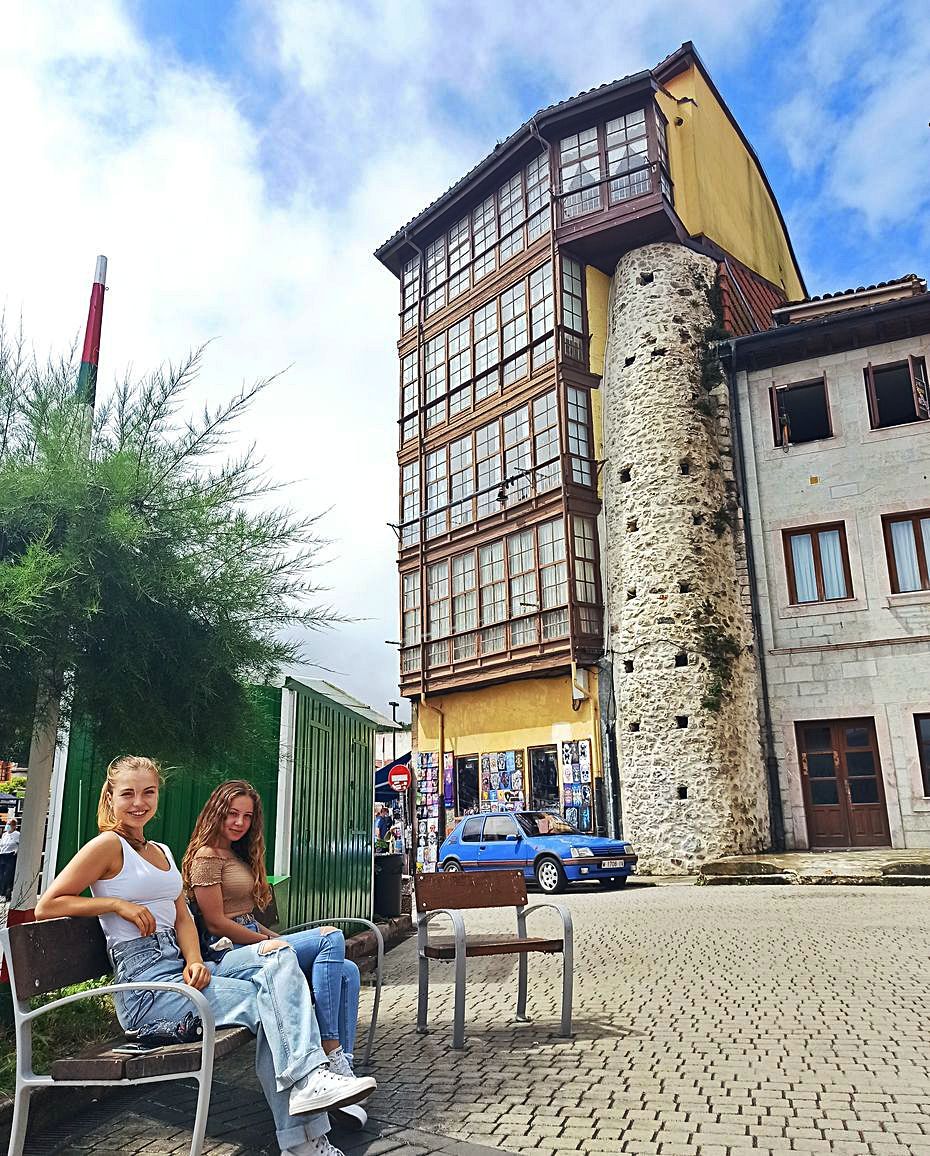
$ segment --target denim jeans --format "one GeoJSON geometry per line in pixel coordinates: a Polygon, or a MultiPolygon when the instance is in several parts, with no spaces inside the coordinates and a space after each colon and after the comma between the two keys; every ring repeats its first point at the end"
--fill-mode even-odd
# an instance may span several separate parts
{"type": "MultiPolygon", "coordinates": [[[[313,993],[315,1010],[322,1040],[337,1040],[350,1056],[353,1052],[356,1037],[361,980],[358,966],[353,962],[345,959],[345,940],[342,932],[336,931],[323,936],[318,929],[310,929],[281,937],[294,947],[300,967],[306,976],[313,993]]],[[[251,916],[235,916],[233,920],[253,931],[260,931],[257,922],[251,916]]],[[[206,946],[215,942],[221,937],[209,934],[206,946]]],[[[210,958],[223,958],[211,953],[210,958]]]]}
{"type": "MultiPolygon", "coordinates": [[[[329,1131],[326,1113],[291,1116],[288,1109],[289,1088],[326,1061],[306,982],[293,949],[284,948],[261,955],[256,946],[247,946],[227,954],[220,964],[207,964],[214,978],[203,991],[214,1012],[217,1026],[242,1025],[256,1034],[256,1071],[274,1118],[278,1142],[281,1149],[294,1148],[329,1131]]],[[[116,982],[181,982],[184,965],[173,930],[115,944],[112,954],[116,982]]],[[[115,1004],[122,1028],[132,1031],[155,1019],[181,1020],[194,1006],[178,992],[138,992],[116,993],[115,1004]]]]}

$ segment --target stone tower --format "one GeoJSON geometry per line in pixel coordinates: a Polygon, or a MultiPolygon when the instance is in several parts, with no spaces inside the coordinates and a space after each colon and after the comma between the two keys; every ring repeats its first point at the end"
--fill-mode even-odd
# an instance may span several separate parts
{"type": "Polygon", "coordinates": [[[617,705],[617,731],[624,830],[641,856],[641,870],[659,873],[688,873],[704,859],[763,850],[768,841],[768,806],[757,706],[756,669],[731,445],[727,390],[707,355],[707,334],[715,323],[713,297],[717,268],[713,260],[674,242],[645,246],[621,257],[612,282],[603,391],[605,607],[617,705]]]}

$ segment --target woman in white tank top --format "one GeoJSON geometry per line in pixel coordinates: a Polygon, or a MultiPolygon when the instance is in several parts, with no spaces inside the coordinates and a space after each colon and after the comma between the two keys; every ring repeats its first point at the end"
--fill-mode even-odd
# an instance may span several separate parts
{"type": "MultiPolygon", "coordinates": [[[[42,896],[36,908],[36,919],[96,915],[104,930],[118,983],[175,982],[200,990],[210,1002],[218,1025],[243,1025],[258,1035],[256,1068],[275,1121],[277,1137],[283,1156],[340,1156],[326,1138],[328,1123],[325,1111],[363,1100],[376,1086],[371,1078],[346,1078],[328,1069],[307,985],[292,947],[274,938],[245,951],[226,953],[235,959],[207,965],[203,961],[197,932],[183,895],[181,877],[168,847],[145,839],[144,827],[157,811],[160,777],[157,766],[147,758],[129,755],[110,763],[98,806],[99,835],[79,851],[42,896]],[[92,899],[81,895],[89,887],[92,899]]],[[[118,995],[115,1000],[121,1025],[129,1031],[154,1020],[180,1021],[191,1009],[191,1001],[181,993],[141,990],[118,995]]]]}

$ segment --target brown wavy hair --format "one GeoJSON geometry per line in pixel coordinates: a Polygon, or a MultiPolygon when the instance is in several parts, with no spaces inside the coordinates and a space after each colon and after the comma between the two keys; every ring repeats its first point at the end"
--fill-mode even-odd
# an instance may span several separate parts
{"type": "Polygon", "coordinates": [[[153,760],[147,757],[132,755],[124,755],[116,758],[108,765],[98,804],[97,813],[98,830],[102,832],[116,830],[118,823],[114,814],[112,800],[115,781],[118,774],[126,770],[148,770],[154,775],[159,786],[163,786],[163,779],[159,765],[153,760]]]}
{"type": "Polygon", "coordinates": [[[251,870],[254,880],[252,895],[256,908],[262,910],[270,904],[273,895],[266,879],[264,823],[261,799],[255,788],[245,780],[232,780],[221,784],[212,792],[199,814],[181,865],[181,873],[185,889],[192,894],[191,871],[195,855],[202,847],[215,847],[232,802],[236,797],[247,795],[253,803],[254,811],[250,829],[241,839],[231,844],[231,849],[251,870]]]}

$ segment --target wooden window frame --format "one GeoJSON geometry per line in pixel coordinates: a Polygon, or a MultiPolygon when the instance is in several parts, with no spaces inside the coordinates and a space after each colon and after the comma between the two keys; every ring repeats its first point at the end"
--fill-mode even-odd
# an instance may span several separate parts
{"type": "Polygon", "coordinates": [[[923,421],[930,420],[930,392],[928,392],[926,360],[923,356],[908,355],[905,359],[878,364],[868,363],[864,371],[866,386],[870,425],[873,430],[888,429],[923,421]],[[907,366],[910,378],[915,413],[914,422],[903,422],[886,425],[881,425],[874,375],[876,370],[898,369],[907,366]]]}
{"type": "MultiPolygon", "coordinates": [[[[667,133],[667,119],[653,99],[600,120],[593,127],[589,124],[561,137],[554,143],[555,187],[554,195],[558,205],[557,228],[577,228],[579,224],[591,220],[599,214],[614,216],[626,215],[625,206],[632,205],[645,198],[658,195],[664,197],[661,178],[664,173],[669,190],[668,201],[674,205],[674,187],[669,169],[664,162],[658,139],[658,126],[660,116],[667,133]],[[611,204],[609,188],[610,182],[617,179],[616,175],[611,176],[608,171],[606,127],[608,121],[627,116],[641,109],[645,112],[646,140],[646,161],[642,168],[650,174],[648,190],[611,204]],[[564,190],[562,183],[561,142],[568,137],[576,136],[592,127],[597,129],[597,150],[599,179],[576,190],[564,190]],[[568,217],[563,214],[563,202],[568,196],[597,186],[599,195],[597,207],[568,217]]],[[[664,156],[668,154],[666,134],[664,156]]]]}
{"type": "Polygon", "coordinates": [[[921,736],[920,724],[921,720],[926,720],[930,726],[930,712],[914,713],[914,719],[918,750],[918,762],[921,772],[922,785],[924,797],[930,797],[930,744],[925,748],[921,736]]]}
{"type": "Polygon", "coordinates": [[[782,531],[782,537],[790,604],[794,606],[811,606],[826,603],[834,603],[853,600],[855,596],[852,581],[845,521],[840,521],[789,528],[782,531]],[[840,530],[840,544],[846,590],[846,594],[840,598],[824,598],[824,583],[819,541],[819,533],[840,530]],[[800,602],[798,598],[791,543],[793,535],[811,534],[816,587],[819,596],[816,600],[800,602]]]}
{"type": "Polygon", "coordinates": [[[891,590],[893,594],[906,593],[917,593],[930,590],[930,560],[927,556],[919,523],[921,520],[930,518],[930,508],[918,511],[882,515],[882,525],[891,590]],[[921,583],[920,591],[901,591],[891,529],[893,523],[910,522],[914,536],[919,575],[921,583]]]}
{"type": "Polygon", "coordinates": [[[822,376],[778,386],[772,386],[770,392],[770,404],[773,428],[774,446],[784,448],[793,445],[809,444],[810,441],[826,440],[835,436],[832,420],[832,410],[826,374],[822,376]],[[789,425],[789,438],[785,440],[781,420],[781,408],[779,404],[779,396],[783,393],[789,393],[794,390],[808,387],[822,383],[826,408],[829,433],[825,437],[802,442],[791,441],[789,425]]]}
{"type": "MultiPolygon", "coordinates": [[[[454,803],[456,816],[467,816],[463,808],[462,810],[459,789],[459,760],[475,760],[477,767],[476,779],[477,793],[477,802],[480,807],[481,793],[481,782],[480,753],[468,753],[460,754],[456,753],[453,757],[454,787],[454,803]]],[[[466,817],[472,818],[481,817],[480,811],[477,815],[470,815],[466,817]]]]}
{"type": "Polygon", "coordinates": [[[400,328],[402,335],[413,330],[416,324],[404,327],[404,315],[422,301],[425,318],[433,318],[476,287],[487,274],[476,280],[474,274],[477,261],[489,251],[494,251],[494,270],[499,271],[527,250],[551,229],[551,211],[545,230],[533,239],[529,235],[530,218],[550,207],[553,188],[553,178],[547,152],[543,151],[507,177],[476,205],[472,207],[441,233],[422,245],[423,258],[413,258],[417,263],[417,289],[412,292],[413,300],[405,302],[404,290],[410,282],[404,282],[404,269],[411,263],[406,261],[402,267],[400,291],[400,328]],[[476,255],[474,212],[492,196],[494,203],[494,239],[490,246],[476,255]],[[529,168],[540,157],[547,157],[544,168],[548,171],[548,202],[541,208],[531,212],[529,202],[530,184],[528,178],[529,168]],[[520,221],[503,232],[502,227],[501,194],[515,179],[519,177],[522,212],[520,221]],[[445,276],[427,288],[426,254],[438,241],[442,241],[445,276]],[[452,271],[451,253],[460,251],[461,243],[452,249],[452,234],[463,222],[467,222],[467,260],[452,271]],[[451,284],[464,270],[468,271],[467,286],[450,296],[451,284]],[[502,251],[515,235],[522,230],[522,244],[502,259],[502,251]],[[429,308],[429,298],[441,291],[442,303],[429,308]]]}
{"type": "Polygon", "coordinates": [[[560,322],[559,331],[559,353],[563,360],[586,371],[589,364],[590,337],[586,295],[586,263],[567,251],[559,251],[559,316],[560,322]],[[564,260],[570,260],[579,267],[581,280],[581,306],[582,328],[580,332],[564,324],[564,260]],[[582,353],[581,359],[572,356],[566,349],[566,336],[578,339],[582,353]]]}

